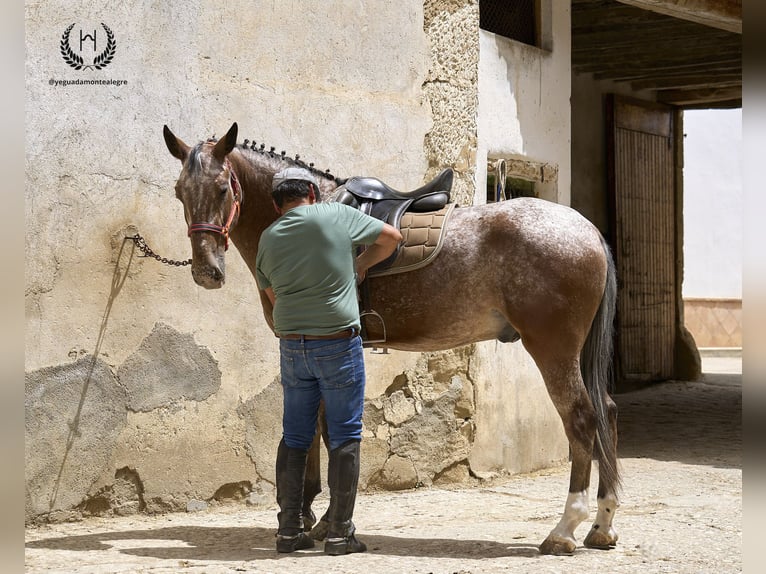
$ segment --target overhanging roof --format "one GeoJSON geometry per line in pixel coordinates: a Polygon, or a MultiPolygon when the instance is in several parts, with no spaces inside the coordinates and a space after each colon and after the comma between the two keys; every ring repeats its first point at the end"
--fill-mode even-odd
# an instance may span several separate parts
{"type": "Polygon", "coordinates": [[[628,83],[633,90],[648,90],[654,92],[658,101],[686,108],[721,108],[742,107],[742,63],[741,0],[572,0],[572,66],[575,73],[592,73],[594,78],[628,83]]]}

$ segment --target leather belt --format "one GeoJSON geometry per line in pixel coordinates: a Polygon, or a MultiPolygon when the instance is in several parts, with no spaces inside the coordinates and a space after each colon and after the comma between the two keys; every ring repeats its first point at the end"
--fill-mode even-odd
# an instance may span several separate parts
{"type": "Polygon", "coordinates": [[[353,337],[357,331],[353,328],[326,335],[315,335],[289,334],[279,335],[280,338],[287,339],[321,340],[337,339],[341,339],[353,337]]]}

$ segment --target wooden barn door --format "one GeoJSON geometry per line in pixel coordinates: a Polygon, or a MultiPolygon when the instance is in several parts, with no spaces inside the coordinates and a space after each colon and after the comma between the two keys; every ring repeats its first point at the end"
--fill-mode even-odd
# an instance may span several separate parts
{"type": "Polygon", "coordinates": [[[616,362],[618,382],[673,379],[676,332],[676,209],[673,108],[610,95],[607,107],[610,214],[611,239],[618,273],[618,292],[616,362]]]}

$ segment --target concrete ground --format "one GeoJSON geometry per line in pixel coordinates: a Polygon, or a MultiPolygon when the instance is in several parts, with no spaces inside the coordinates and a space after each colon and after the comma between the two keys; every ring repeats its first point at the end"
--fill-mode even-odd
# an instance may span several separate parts
{"type": "MultiPolygon", "coordinates": [[[[26,529],[26,573],[175,573],[216,574],[240,572],[285,574],[316,573],[477,574],[506,572],[725,573],[742,572],[742,476],[741,359],[735,353],[703,352],[703,376],[696,382],[670,382],[615,396],[620,408],[620,457],[625,486],[614,524],[621,537],[616,549],[605,551],[578,548],[573,557],[540,556],[536,548],[559,519],[567,491],[568,465],[522,476],[503,477],[468,488],[434,488],[359,496],[355,516],[359,537],[369,545],[367,553],[338,557],[324,556],[320,548],[281,556],[274,551],[275,508],[227,506],[195,513],[96,519],[26,529]]],[[[576,531],[580,540],[587,533],[589,522],[576,531]]],[[[318,511],[324,511],[326,496],[318,501],[318,511]]],[[[591,516],[595,515],[595,500],[591,501],[591,516]]]]}

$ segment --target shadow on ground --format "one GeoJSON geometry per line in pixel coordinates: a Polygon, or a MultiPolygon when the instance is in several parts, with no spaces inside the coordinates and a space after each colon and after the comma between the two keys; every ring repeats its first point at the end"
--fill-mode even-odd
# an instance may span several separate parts
{"type": "Polygon", "coordinates": [[[742,468],[742,374],[703,374],[701,381],[689,382],[667,382],[614,396],[619,408],[618,422],[619,434],[618,454],[622,458],[647,458],[727,468],[742,468]]]}
{"type": "MultiPolygon", "coordinates": [[[[29,542],[26,547],[53,550],[84,551],[97,551],[117,547],[122,554],[180,561],[202,560],[247,561],[316,556],[323,553],[323,543],[319,542],[313,550],[281,555],[274,553],[274,529],[255,527],[250,528],[179,526],[162,528],[102,533],[54,538],[29,542]],[[167,544],[171,541],[179,541],[174,547],[167,544]]],[[[537,546],[520,543],[510,544],[484,540],[424,539],[365,534],[364,540],[368,547],[368,553],[410,557],[482,559],[508,557],[539,557],[537,546]]]]}

